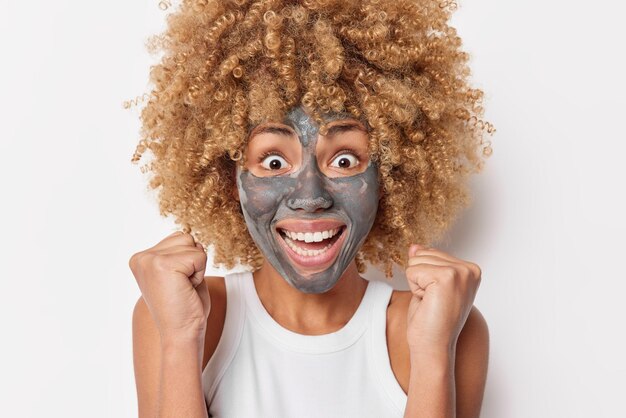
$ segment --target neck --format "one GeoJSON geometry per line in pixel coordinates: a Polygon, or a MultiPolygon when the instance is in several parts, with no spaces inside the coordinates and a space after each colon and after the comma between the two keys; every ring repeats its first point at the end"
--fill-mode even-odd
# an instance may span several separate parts
{"type": "Polygon", "coordinates": [[[308,335],[318,335],[330,333],[339,330],[350,320],[361,302],[367,286],[367,281],[359,275],[354,260],[348,267],[335,286],[326,292],[318,294],[310,294],[299,291],[284,280],[271,264],[265,261],[260,269],[253,273],[255,286],[262,304],[275,321],[285,328],[298,333],[308,335]]]}

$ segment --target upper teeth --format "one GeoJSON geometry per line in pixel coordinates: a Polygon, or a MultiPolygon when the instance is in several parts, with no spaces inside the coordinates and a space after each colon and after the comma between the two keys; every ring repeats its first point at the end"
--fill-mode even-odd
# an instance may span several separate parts
{"type": "Polygon", "coordinates": [[[311,242],[320,242],[324,240],[333,237],[341,229],[339,228],[329,230],[325,231],[311,232],[295,232],[283,230],[286,235],[293,240],[304,241],[308,243],[311,242]]]}

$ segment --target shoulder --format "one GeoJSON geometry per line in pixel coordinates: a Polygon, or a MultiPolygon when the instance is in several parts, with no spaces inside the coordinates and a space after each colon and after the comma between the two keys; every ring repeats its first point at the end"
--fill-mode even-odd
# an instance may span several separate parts
{"type": "Polygon", "coordinates": [[[409,348],[407,338],[407,311],[411,296],[410,291],[403,291],[393,290],[387,310],[387,325],[386,323],[387,344],[391,367],[394,374],[403,391],[407,393],[408,389],[410,370],[410,365],[409,348]]]}
{"type": "MultiPolygon", "coordinates": [[[[473,306],[457,341],[455,364],[455,380],[458,393],[457,404],[472,400],[479,396],[481,400],[485,382],[487,369],[489,346],[489,332],[486,320],[477,307],[473,306]]],[[[387,341],[391,366],[395,376],[405,393],[408,389],[410,370],[410,359],[408,343],[406,335],[407,327],[407,311],[412,295],[410,291],[399,291],[395,290],[392,294],[387,311],[387,341]]]]}
{"type": "Polygon", "coordinates": [[[204,279],[209,291],[211,302],[211,309],[207,321],[202,368],[203,370],[213,354],[217,346],[222,334],[226,312],[226,294],[225,281],[223,277],[208,276],[204,279]]]}

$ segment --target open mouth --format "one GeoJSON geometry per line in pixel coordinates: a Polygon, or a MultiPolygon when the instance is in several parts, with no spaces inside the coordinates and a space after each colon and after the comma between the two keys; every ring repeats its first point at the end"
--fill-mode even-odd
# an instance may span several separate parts
{"type": "Polygon", "coordinates": [[[338,254],[345,237],[346,226],[344,225],[325,231],[312,232],[302,233],[278,228],[280,239],[280,244],[291,258],[298,264],[304,267],[324,267],[328,264],[332,263],[338,254]]]}

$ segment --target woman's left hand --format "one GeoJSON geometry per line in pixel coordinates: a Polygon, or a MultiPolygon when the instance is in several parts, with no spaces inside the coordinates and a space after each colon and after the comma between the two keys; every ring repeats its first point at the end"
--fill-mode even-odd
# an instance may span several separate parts
{"type": "Polygon", "coordinates": [[[453,349],[472,307],[481,279],[481,270],[477,264],[456,258],[448,254],[433,248],[428,248],[415,244],[410,247],[406,275],[412,295],[408,310],[407,335],[409,346],[412,352],[418,352],[430,349],[453,349]]]}

